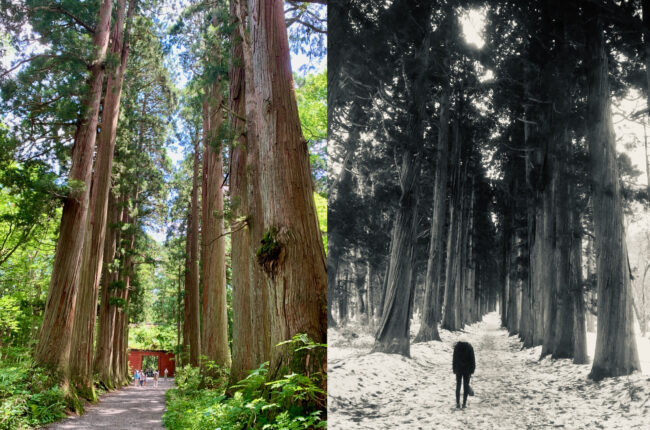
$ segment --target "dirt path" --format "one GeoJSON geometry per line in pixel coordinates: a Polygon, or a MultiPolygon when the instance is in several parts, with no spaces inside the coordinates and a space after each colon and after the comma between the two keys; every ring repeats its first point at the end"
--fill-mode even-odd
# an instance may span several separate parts
{"type": "Polygon", "coordinates": [[[491,313],[481,322],[468,327],[464,332],[441,331],[442,341],[411,345],[411,359],[397,355],[368,352],[372,343],[372,336],[356,328],[347,332],[329,331],[328,429],[525,429],[558,428],[572,429],[593,428],[620,429],[647,428],[650,418],[650,379],[647,375],[637,374],[630,377],[614,378],[598,383],[587,380],[590,365],[573,365],[570,360],[539,360],[541,347],[522,350],[518,338],[501,329],[497,313],[491,313]],[[477,396],[468,398],[468,409],[455,409],[455,379],[451,369],[452,347],[461,337],[473,344],[476,352],[477,368],[471,384],[477,396]]]}
{"type": "Polygon", "coordinates": [[[142,388],[131,385],[123,389],[103,395],[97,404],[87,407],[85,415],[75,416],[54,424],[46,429],[52,430],[75,429],[93,429],[110,428],[114,430],[125,430],[129,429],[146,430],[154,430],[164,429],[161,418],[165,407],[165,392],[173,386],[173,378],[166,382],[161,378],[158,388],[154,388],[152,378],[149,378],[148,385],[142,388]]]}

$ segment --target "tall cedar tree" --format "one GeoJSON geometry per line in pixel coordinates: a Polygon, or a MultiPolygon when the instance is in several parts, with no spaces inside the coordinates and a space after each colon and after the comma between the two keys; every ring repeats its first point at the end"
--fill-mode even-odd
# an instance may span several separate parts
{"type": "Polygon", "coordinates": [[[304,333],[317,343],[324,343],[326,339],[327,319],[327,284],[325,254],[320,234],[313,196],[313,187],[309,164],[309,155],[306,142],[302,135],[293,87],[288,40],[282,0],[248,0],[249,26],[250,66],[245,67],[247,72],[252,69],[253,94],[247,93],[247,120],[254,122],[259,138],[259,173],[264,232],[264,237],[256,256],[263,269],[269,296],[271,351],[268,378],[275,379],[289,371],[304,372],[323,371],[326,357],[315,357],[308,351],[296,351],[288,345],[276,346],[299,333],[304,333]]]}
{"type": "Polygon", "coordinates": [[[256,252],[263,235],[263,218],[261,212],[261,197],[259,185],[258,148],[258,137],[255,119],[251,117],[246,118],[247,109],[251,111],[250,100],[255,100],[253,77],[250,59],[250,46],[243,42],[245,38],[246,3],[241,0],[230,2],[230,13],[233,24],[238,29],[231,35],[231,52],[229,76],[230,90],[230,117],[231,127],[236,137],[231,150],[231,177],[230,182],[231,204],[235,222],[231,224],[232,234],[232,286],[233,325],[231,383],[237,382],[245,377],[248,371],[269,360],[270,352],[270,328],[267,293],[262,271],[256,260],[256,252]]]}
{"type": "Polygon", "coordinates": [[[98,115],[104,77],[104,66],[109,39],[110,25],[113,1],[100,2],[97,24],[93,35],[94,57],[90,66],[90,74],[87,93],[84,98],[82,106],[82,117],[75,134],[71,166],[68,179],[71,190],[65,198],[48,296],[38,343],[35,352],[35,359],[38,363],[60,371],[65,381],[69,376],[69,360],[80,264],[85,232],[91,181],[92,162],[95,145],[98,115]]]}
{"type": "Polygon", "coordinates": [[[622,201],[615,150],[615,139],[611,115],[608,61],[603,26],[602,9],[597,5],[586,2],[582,5],[585,12],[586,51],[588,88],[587,122],[590,126],[588,132],[593,201],[593,212],[597,261],[598,317],[596,348],[590,378],[597,380],[607,377],[625,375],[640,370],[640,366],[633,327],[632,298],[629,268],[623,221],[622,201]]]}
{"type": "Polygon", "coordinates": [[[102,112],[102,119],[91,189],[89,211],[81,263],[81,271],[73,331],[71,362],[72,383],[82,396],[92,401],[96,399],[93,387],[93,354],[98,292],[103,260],[103,255],[112,167],[123,80],[129,53],[128,38],[135,7],[135,0],[130,0],[127,22],[127,29],[124,31],[126,0],[119,0],[117,4],[116,19],[113,25],[110,54],[121,59],[114,70],[109,70],[102,112]]]}

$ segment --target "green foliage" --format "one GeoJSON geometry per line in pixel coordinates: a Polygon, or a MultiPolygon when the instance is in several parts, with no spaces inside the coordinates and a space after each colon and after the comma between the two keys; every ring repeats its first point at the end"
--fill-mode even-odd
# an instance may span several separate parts
{"type": "Polygon", "coordinates": [[[109,288],[112,290],[124,290],[125,286],[125,282],[122,280],[116,280],[114,281],[113,281],[109,284],[109,288]]]}
{"type": "MultiPolygon", "coordinates": [[[[0,360],[19,361],[23,359],[21,351],[25,350],[27,351],[34,341],[36,331],[40,324],[42,318],[41,313],[44,308],[45,302],[44,297],[27,294],[21,289],[17,289],[12,293],[0,297],[0,349],[0,360]]],[[[29,288],[29,284],[25,287],[29,288]]]]}
{"type": "Polygon", "coordinates": [[[0,121],[0,278],[8,275],[1,270],[13,270],[5,268],[16,262],[14,258],[27,248],[35,249],[28,244],[36,237],[46,238],[55,217],[60,200],[54,196],[64,192],[62,188],[56,184],[56,176],[45,162],[32,159],[25,161],[19,161],[17,156],[19,152],[20,144],[18,140],[10,134],[6,127],[0,121]]]}
{"type": "Polygon", "coordinates": [[[319,222],[319,226],[321,233],[324,246],[325,252],[327,252],[327,199],[318,194],[314,193],[314,197],[316,208],[316,210],[319,222]]]}
{"type": "Polygon", "coordinates": [[[18,328],[18,322],[16,318],[20,310],[17,300],[12,296],[4,296],[0,298],[0,336],[5,336],[9,335],[18,328]]]}
{"type": "Polygon", "coordinates": [[[196,392],[201,384],[201,377],[200,368],[189,365],[186,365],[180,369],[176,369],[175,378],[175,383],[179,392],[184,394],[188,394],[196,392]]]}
{"type": "Polygon", "coordinates": [[[15,362],[7,360],[0,362],[0,430],[11,430],[38,427],[55,421],[65,417],[64,410],[66,405],[63,391],[58,387],[56,379],[42,369],[35,366],[27,356],[28,352],[23,351],[19,354],[21,361],[15,362]]]}
{"type": "Polygon", "coordinates": [[[128,302],[124,299],[119,297],[110,297],[109,300],[109,305],[114,306],[115,306],[122,309],[126,307],[127,303],[128,302]]]}
{"type": "Polygon", "coordinates": [[[325,70],[317,74],[313,74],[302,77],[295,75],[296,85],[296,98],[298,106],[301,126],[304,137],[310,142],[314,142],[327,139],[327,71],[325,70]]]}
{"type": "Polygon", "coordinates": [[[282,248],[281,244],[276,239],[278,232],[277,227],[271,227],[264,235],[261,241],[261,245],[256,252],[258,263],[264,267],[266,271],[270,273],[273,272],[274,264],[281,254],[282,248]]]}
{"type": "Polygon", "coordinates": [[[327,71],[325,70],[317,74],[313,74],[302,77],[298,75],[293,76],[296,82],[296,97],[303,136],[307,139],[310,155],[310,164],[316,189],[321,196],[326,197],[327,193],[327,155],[326,151],[327,129],[327,71]]]}
{"type": "MultiPolygon", "coordinates": [[[[177,372],[176,380],[178,388],[167,391],[167,408],[162,420],[168,429],[203,429],[207,428],[238,429],[305,429],[326,428],[327,424],[321,415],[325,407],[326,394],[320,387],[320,374],[304,375],[292,373],[274,381],[267,382],[268,361],[250,372],[246,378],[230,388],[231,394],[225,394],[223,385],[210,389],[201,389],[201,377],[198,368],[193,369],[188,366],[177,372]]],[[[326,345],[313,343],[304,335],[297,335],[293,339],[282,343],[291,343],[297,349],[323,349],[326,345]]]]}
{"type": "Polygon", "coordinates": [[[146,349],[173,350],[176,343],[176,327],[172,324],[165,325],[143,324],[133,325],[129,328],[129,347],[137,349],[146,349]]]}

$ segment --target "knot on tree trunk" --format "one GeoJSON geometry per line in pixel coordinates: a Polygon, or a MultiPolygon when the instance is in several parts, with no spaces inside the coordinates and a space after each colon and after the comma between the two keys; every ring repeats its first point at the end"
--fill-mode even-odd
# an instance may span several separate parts
{"type": "Polygon", "coordinates": [[[274,226],[269,229],[264,235],[261,241],[261,245],[256,252],[258,264],[264,269],[265,273],[273,277],[278,271],[285,254],[284,250],[285,246],[281,243],[287,241],[282,239],[287,237],[287,230],[285,229],[278,230],[278,228],[274,226]]]}

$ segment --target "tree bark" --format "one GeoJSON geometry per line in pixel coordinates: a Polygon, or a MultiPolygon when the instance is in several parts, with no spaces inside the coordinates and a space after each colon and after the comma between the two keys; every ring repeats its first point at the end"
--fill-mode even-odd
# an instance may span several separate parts
{"type": "MultiPolygon", "coordinates": [[[[565,153],[559,156],[557,161],[560,178],[557,183],[556,214],[556,262],[554,266],[556,278],[557,297],[557,311],[554,331],[555,338],[551,353],[553,358],[572,358],[574,354],[574,307],[572,290],[574,286],[572,281],[571,256],[572,229],[570,211],[568,206],[570,197],[569,192],[569,178],[566,170],[565,153]]],[[[569,144],[567,139],[564,144],[569,144]]]]}
{"type": "MultiPolygon", "coordinates": [[[[372,351],[399,354],[410,357],[409,327],[410,329],[409,308],[411,297],[411,276],[413,276],[412,260],[413,248],[416,236],[417,216],[417,184],[420,173],[420,162],[418,156],[405,149],[402,155],[402,161],[399,175],[400,179],[401,195],[394,223],[391,244],[389,267],[387,278],[387,287],[382,316],[375,338],[375,342],[372,351]]],[[[412,121],[412,125],[417,123],[412,121]]]]}
{"type": "Polygon", "coordinates": [[[109,196],[107,230],[108,237],[104,244],[104,262],[102,271],[101,294],[100,312],[98,326],[98,334],[95,358],[95,370],[98,374],[100,383],[110,390],[114,388],[114,377],[112,364],[114,352],[113,347],[113,339],[115,327],[115,321],[117,308],[110,300],[117,286],[118,274],[118,269],[112,267],[115,263],[117,245],[120,241],[119,237],[120,231],[119,224],[121,220],[121,211],[117,204],[114,193],[110,191],[109,196]]]}
{"type": "MultiPolygon", "coordinates": [[[[231,259],[232,271],[232,300],[233,316],[232,363],[230,377],[231,385],[245,378],[246,372],[254,368],[256,364],[253,360],[253,342],[248,341],[248,336],[257,335],[252,329],[251,308],[251,283],[253,275],[250,263],[250,250],[252,238],[252,228],[249,211],[249,191],[247,171],[247,138],[251,139],[253,132],[250,128],[248,134],[244,131],[247,125],[242,119],[246,113],[246,80],[250,78],[245,75],[243,49],[240,33],[236,30],[231,37],[231,56],[229,68],[229,105],[231,113],[229,120],[236,137],[231,148],[231,156],[230,193],[233,218],[237,224],[231,223],[232,241],[231,259]]],[[[239,20],[240,9],[246,10],[240,1],[230,1],[230,18],[234,28],[240,29],[243,25],[239,20]]]]}
{"type": "Polygon", "coordinates": [[[361,323],[362,325],[367,326],[368,320],[367,306],[364,300],[364,296],[366,291],[365,287],[365,283],[367,275],[367,268],[363,258],[362,258],[360,250],[357,248],[354,254],[354,283],[357,295],[357,314],[358,316],[357,321],[361,323]]]}
{"type": "Polygon", "coordinates": [[[621,195],[616,158],[614,133],[611,116],[608,65],[600,7],[585,2],[584,7],[587,38],[586,59],[588,74],[587,122],[590,126],[588,132],[593,201],[593,214],[596,245],[597,264],[598,315],[597,338],[594,360],[589,377],[596,380],[608,377],[624,375],[640,370],[640,366],[633,326],[631,287],[624,230],[621,195]]]}
{"type": "Polygon", "coordinates": [[[417,233],[418,186],[421,174],[421,160],[420,151],[424,144],[424,123],[426,119],[426,103],[430,88],[428,75],[431,58],[431,20],[432,5],[426,3],[418,11],[413,7],[419,4],[396,2],[390,7],[403,8],[402,13],[409,13],[418,27],[405,43],[412,45],[412,53],[402,55],[402,64],[411,63],[409,74],[404,74],[403,83],[407,97],[406,114],[406,143],[403,148],[399,179],[401,193],[393,226],[385,295],[382,314],[372,351],[376,352],[395,353],[410,357],[410,315],[413,290],[411,286],[414,260],[413,256],[417,233]]]}
{"type": "MultiPolygon", "coordinates": [[[[340,173],[331,183],[329,193],[329,201],[333,203],[328,204],[328,219],[336,219],[332,214],[333,206],[338,206],[347,204],[347,197],[351,195],[352,191],[352,179],[351,168],[354,152],[352,148],[353,143],[358,141],[360,134],[360,127],[353,127],[347,140],[349,146],[346,153],[340,173]]],[[[328,242],[327,269],[328,285],[336,285],[340,260],[344,251],[343,247],[344,237],[340,230],[339,222],[330,222],[328,225],[328,242]]],[[[328,328],[336,327],[336,322],[331,313],[333,306],[334,294],[328,294],[328,328]]],[[[360,116],[360,107],[355,105],[351,108],[350,117],[353,118],[360,116]]]]}
{"type": "Polygon", "coordinates": [[[186,245],[186,251],[185,296],[183,338],[184,354],[187,358],[190,365],[196,367],[200,365],[201,346],[200,331],[200,310],[198,244],[199,240],[199,211],[198,200],[199,152],[199,139],[196,135],[194,140],[193,181],[188,219],[186,245]]]}
{"type": "Polygon", "coordinates": [[[433,340],[441,341],[437,326],[440,320],[438,301],[440,284],[440,273],[443,269],[444,237],[444,231],[447,212],[447,179],[449,132],[449,113],[451,89],[448,84],[443,89],[440,101],[440,115],[435,180],[434,185],[433,208],[426,276],[425,281],[425,295],[420,329],[414,341],[419,342],[425,342],[433,340]]]}
{"type": "Polygon", "coordinates": [[[183,365],[182,358],[182,349],[181,345],[182,329],[181,317],[183,310],[182,295],[182,291],[181,287],[183,278],[182,274],[183,268],[180,264],[178,268],[177,289],[177,306],[176,311],[177,337],[175,357],[176,361],[176,366],[180,367],[183,365]]]}
{"type": "Polygon", "coordinates": [[[104,63],[108,45],[111,16],[113,2],[107,1],[100,4],[98,15],[98,20],[93,38],[94,56],[90,69],[88,91],[83,102],[81,122],[76,131],[72,153],[71,167],[68,182],[72,188],[65,198],[61,219],[60,230],[51,276],[49,292],[38,342],[34,356],[36,362],[59,371],[65,386],[69,377],[69,360],[81,256],[85,231],[91,180],[92,163],[96,137],[97,122],[104,75],[104,63]]]}
{"type": "MultiPolygon", "coordinates": [[[[272,346],[290,339],[302,332],[317,343],[325,343],[327,324],[327,281],[325,256],[313,198],[313,187],[309,165],[309,153],[302,135],[294,93],[290,62],[288,41],[282,0],[249,0],[251,64],[254,84],[255,122],[259,136],[259,172],[264,231],[263,243],[257,252],[258,262],[262,267],[268,289],[272,346]]],[[[271,381],[287,371],[302,373],[325,371],[325,352],[297,351],[289,345],[272,347],[268,376],[271,381]]]]}
{"type": "MultiPolygon", "coordinates": [[[[555,262],[555,248],[554,243],[556,222],[554,214],[555,194],[555,189],[556,181],[552,180],[546,186],[543,191],[542,213],[543,225],[542,251],[540,265],[542,267],[540,288],[542,288],[543,312],[543,337],[541,357],[551,354],[555,340],[556,318],[557,314],[556,281],[555,273],[551,269],[550,263],[555,262]]],[[[547,168],[552,172],[553,170],[551,159],[555,156],[550,154],[547,168]]]]}
{"type": "MultiPolygon", "coordinates": [[[[126,235],[121,244],[122,251],[118,281],[120,288],[116,293],[116,313],[113,340],[113,364],[114,385],[119,387],[127,384],[129,380],[127,355],[128,339],[128,313],[130,294],[130,284],[133,274],[133,256],[135,248],[136,225],[137,203],[139,195],[139,187],[137,186],[129,197],[125,197],[122,221],[122,228],[126,227],[125,231],[126,235]]],[[[140,139],[142,138],[142,129],[140,139]]]]}
{"type": "MultiPolygon", "coordinates": [[[[109,72],[102,112],[101,131],[98,138],[97,151],[91,189],[84,244],[81,259],[80,275],[74,320],[70,361],[72,381],[76,389],[81,396],[93,402],[97,400],[93,384],[93,351],[99,282],[102,269],[108,202],[116,134],[123,80],[129,51],[128,42],[123,40],[126,9],[126,0],[118,0],[116,15],[111,37],[111,55],[120,55],[120,62],[113,73],[109,72]]],[[[128,41],[128,29],[134,12],[135,1],[131,0],[129,6],[129,14],[126,35],[128,41]]]]}
{"type": "Polygon", "coordinates": [[[233,290],[232,294],[233,318],[232,363],[230,380],[233,384],[244,378],[247,371],[257,367],[262,363],[268,361],[270,354],[270,318],[268,308],[268,295],[261,268],[257,263],[255,254],[263,235],[263,219],[259,180],[259,135],[254,114],[256,108],[250,44],[245,26],[247,6],[243,0],[230,2],[231,18],[238,31],[233,33],[230,72],[230,110],[237,115],[231,114],[230,119],[237,136],[236,142],[231,154],[231,202],[235,218],[241,226],[233,228],[232,241],[232,262],[233,290]]]}
{"type": "Polygon", "coordinates": [[[575,208],[570,211],[570,224],[572,232],[571,239],[571,291],[573,307],[573,360],[574,364],[585,364],[589,362],[589,358],[587,354],[585,319],[585,309],[582,274],[582,243],[580,217],[575,208]]]}
{"type": "Polygon", "coordinates": [[[508,295],[507,324],[509,335],[515,335],[519,334],[520,305],[521,299],[519,288],[520,280],[519,266],[520,238],[513,225],[512,229],[514,233],[511,236],[511,241],[509,255],[510,264],[508,270],[508,295]]]}
{"type": "Polygon", "coordinates": [[[442,317],[441,328],[449,330],[456,330],[461,329],[458,310],[457,273],[458,258],[461,230],[460,223],[461,213],[462,189],[460,168],[461,152],[461,140],[459,119],[454,122],[454,141],[452,157],[451,158],[453,167],[452,174],[453,182],[451,188],[452,201],[450,207],[448,234],[447,239],[445,284],[443,309],[444,313],[442,317]]]}
{"type": "Polygon", "coordinates": [[[218,81],[213,84],[209,95],[211,100],[205,102],[205,110],[207,127],[204,131],[204,144],[202,190],[202,255],[203,283],[201,352],[208,359],[223,367],[230,367],[231,361],[228,343],[228,325],[226,295],[226,264],[224,226],[224,203],[222,186],[223,178],[223,163],[221,153],[221,143],[218,137],[222,122],[222,113],[221,106],[223,98],[218,81]]]}

